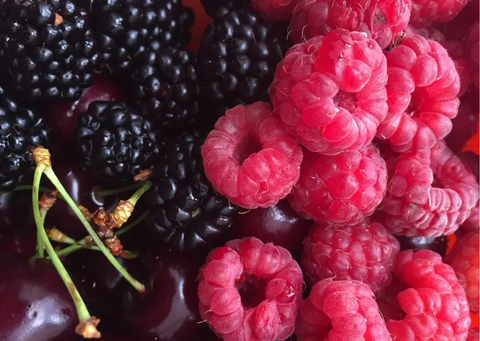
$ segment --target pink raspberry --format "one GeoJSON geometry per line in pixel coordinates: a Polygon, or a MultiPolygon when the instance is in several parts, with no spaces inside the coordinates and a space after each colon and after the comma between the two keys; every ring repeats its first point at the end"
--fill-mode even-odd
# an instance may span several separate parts
{"type": "Polygon", "coordinates": [[[231,202],[248,209],[263,207],[270,207],[289,194],[294,184],[298,181],[300,173],[300,166],[303,156],[302,150],[288,134],[288,127],[278,118],[272,115],[272,108],[266,103],[258,102],[248,106],[239,105],[227,111],[225,115],[218,120],[214,129],[210,132],[202,149],[202,154],[204,162],[205,174],[218,192],[226,196],[231,202]]]}
{"type": "Polygon", "coordinates": [[[301,303],[295,331],[298,341],[344,341],[349,340],[382,341],[392,341],[385,324],[380,314],[372,292],[366,284],[356,281],[335,281],[331,279],[326,279],[319,282],[313,287],[309,297],[301,303]]]}
{"type": "Polygon", "coordinates": [[[363,33],[340,30],[332,30],[325,37],[317,36],[302,44],[297,44],[288,51],[286,57],[279,63],[269,94],[276,112],[286,124],[293,128],[291,132],[310,151],[333,155],[345,150],[356,150],[370,143],[375,135],[378,126],[384,119],[388,110],[386,102],[386,60],[378,44],[363,33]]]}
{"type": "Polygon", "coordinates": [[[479,205],[477,202],[477,205],[471,210],[471,214],[470,215],[461,226],[461,232],[479,232],[480,228],[480,224],[479,219],[480,221],[480,214],[479,205]]]}
{"type": "Polygon", "coordinates": [[[389,180],[387,194],[382,203],[382,211],[385,216],[384,225],[394,234],[412,237],[422,236],[427,237],[438,237],[453,233],[469,216],[473,207],[478,203],[478,184],[474,176],[468,168],[464,166],[460,159],[448,148],[443,140],[439,140],[431,150],[415,153],[402,154],[396,162],[394,174],[389,180]]]}
{"type": "Polygon", "coordinates": [[[435,144],[436,140],[444,138],[451,130],[451,119],[455,117],[458,111],[459,101],[457,97],[460,87],[460,80],[453,61],[448,55],[447,51],[437,42],[423,38],[419,34],[403,39],[399,45],[387,53],[388,68],[388,80],[387,87],[389,111],[387,117],[378,128],[377,137],[384,140],[388,139],[393,149],[399,152],[415,151],[429,149],[435,144]]]}
{"type": "Polygon", "coordinates": [[[302,266],[311,285],[323,279],[332,278],[339,280],[356,280],[365,283],[376,294],[390,284],[396,256],[400,249],[399,242],[379,223],[362,223],[353,226],[323,225],[315,225],[310,231],[303,244],[302,266]]]}
{"type": "Polygon", "coordinates": [[[388,320],[387,326],[394,340],[410,341],[421,340],[466,340],[470,323],[469,309],[464,289],[458,281],[452,268],[443,262],[441,256],[431,250],[423,250],[415,252],[410,249],[399,253],[396,261],[395,274],[408,288],[397,295],[398,302],[405,314],[404,320],[388,320]]]}
{"type": "Polygon", "coordinates": [[[385,162],[373,145],[369,145],[359,150],[344,152],[335,156],[329,156],[310,153],[306,154],[302,167],[301,176],[292,193],[288,198],[293,209],[306,218],[312,219],[319,224],[328,223],[336,223],[346,225],[354,225],[360,223],[367,216],[371,215],[382,200],[386,190],[387,174],[385,162]]]}
{"type": "Polygon", "coordinates": [[[446,262],[452,266],[459,281],[464,287],[471,312],[478,314],[479,312],[479,295],[480,291],[479,284],[480,275],[479,266],[479,237],[480,239],[478,229],[476,233],[469,233],[462,236],[458,236],[451,252],[447,255],[446,262]]]}
{"type": "Polygon", "coordinates": [[[476,86],[478,92],[479,86],[479,51],[480,47],[479,38],[480,32],[479,22],[477,21],[471,29],[468,41],[469,52],[470,56],[470,76],[472,80],[476,86]]]}
{"type": "Polygon", "coordinates": [[[480,341],[479,328],[473,328],[469,330],[467,341],[480,341]]]}
{"type": "Polygon", "coordinates": [[[254,10],[258,12],[263,17],[267,20],[274,21],[289,21],[292,15],[292,13],[298,1],[299,0],[252,0],[251,4],[254,10]]]}
{"type": "Polygon", "coordinates": [[[462,9],[467,4],[468,0],[413,0],[410,22],[420,27],[432,22],[438,23],[447,22],[453,20],[462,9]]]}
{"type": "Polygon", "coordinates": [[[230,240],[225,246],[211,251],[204,266],[200,271],[198,293],[200,314],[214,332],[226,341],[265,341],[284,340],[290,337],[294,331],[298,305],[301,300],[303,279],[302,272],[297,262],[293,260],[289,252],[284,248],[262,243],[258,238],[230,240]]]}
{"type": "Polygon", "coordinates": [[[361,31],[367,33],[367,35],[377,41],[380,47],[384,48],[393,43],[398,37],[407,25],[410,17],[411,5],[411,0],[348,0],[344,1],[326,0],[300,0],[294,10],[290,27],[290,37],[294,43],[298,43],[303,42],[315,36],[324,35],[333,29],[343,29],[351,31],[361,31]]]}

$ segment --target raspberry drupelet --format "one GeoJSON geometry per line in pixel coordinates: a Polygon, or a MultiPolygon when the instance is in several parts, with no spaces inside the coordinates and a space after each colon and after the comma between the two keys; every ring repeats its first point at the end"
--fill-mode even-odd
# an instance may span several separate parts
{"type": "Polygon", "coordinates": [[[269,244],[265,244],[255,238],[243,239],[238,239],[230,241],[223,247],[212,250],[208,256],[206,263],[200,272],[198,289],[199,307],[202,318],[207,321],[212,330],[226,341],[267,341],[284,340],[290,337],[294,331],[298,305],[301,300],[303,279],[302,272],[298,264],[286,249],[269,244]]]}
{"type": "Polygon", "coordinates": [[[479,38],[480,32],[479,22],[477,21],[472,27],[470,33],[468,41],[468,46],[469,50],[468,51],[470,55],[470,73],[471,79],[475,84],[478,92],[479,86],[479,51],[480,47],[479,38]]]}
{"type": "Polygon", "coordinates": [[[252,6],[254,10],[267,20],[272,21],[289,21],[292,15],[292,13],[298,1],[299,0],[252,0],[252,6]]]}
{"type": "Polygon", "coordinates": [[[344,1],[322,0],[300,0],[294,10],[291,21],[290,28],[290,37],[294,43],[299,43],[307,40],[315,36],[324,35],[333,29],[343,29],[351,31],[359,31],[367,33],[367,35],[376,41],[382,49],[394,43],[398,38],[407,25],[410,17],[411,5],[411,0],[350,0],[344,1]]]}
{"type": "Polygon", "coordinates": [[[376,294],[390,284],[396,256],[400,249],[400,244],[381,224],[373,222],[369,223],[363,222],[354,226],[322,225],[313,226],[303,244],[302,266],[311,285],[323,279],[330,278],[337,280],[355,280],[363,282],[376,294]]]}
{"type": "Polygon", "coordinates": [[[288,134],[288,127],[277,117],[272,114],[272,108],[267,104],[260,101],[248,106],[239,105],[227,111],[225,115],[218,120],[214,129],[210,132],[202,149],[202,153],[206,176],[214,186],[215,190],[227,197],[231,202],[248,209],[275,205],[278,201],[288,195],[299,178],[300,174],[300,167],[303,157],[302,150],[288,134]]]}
{"type": "Polygon", "coordinates": [[[437,237],[453,233],[470,215],[472,210],[478,202],[479,188],[475,176],[447,146],[443,140],[439,140],[431,150],[415,153],[402,154],[396,162],[393,174],[389,181],[387,193],[382,203],[382,211],[384,215],[384,226],[394,234],[403,235],[410,237],[422,236],[427,237],[437,237]]]}
{"type": "Polygon", "coordinates": [[[302,163],[301,176],[292,193],[288,198],[293,209],[306,218],[312,219],[319,224],[326,223],[336,223],[346,225],[354,225],[360,223],[367,216],[371,215],[382,200],[386,192],[387,178],[387,172],[385,162],[373,145],[369,145],[357,151],[350,151],[334,156],[322,155],[306,152],[304,162],[302,163]]]}
{"type": "Polygon", "coordinates": [[[446,49],[437,42],[426,39],[419,35],[413,35],[402,40],[399,45],[387,53],[388,69],[388,81],[387,85],[388,99],[388,115],[378,128],[377,137],[384,140],[388,140],[396,152],[418,151],[431,148],[437,140],[445,137],[452,129],[451,119],[456,116],[460,102],[457,96],[460,89],[460,79],[454,63],[447,53],[446,49]]]}
{"type": "Polygon", "coordinates": [[[452,21],[468,2],[468,0],[413,0],[410,22],[416,26],[421,27],[433,22],[438,23],[452,21]]]}
{"type": "Polygon", "coordinates": [[[335,281],[331,279],[325,279],[314,286],[308,298],[301,303],[295,330],[298,341],[337,341],[354,340],[377,341],[392,341],[371,290],[363,283],[356,281],[335,281]]]}
{"type": "Polygon", "coordinates": [[[317,36],[304,43],[295,45],[288,51],[286,56],[279,64],[269,92],[275,111],[287,125],[291,127],[291,134],[299,138],[299,142],[311,151],[324,154],[334,155],[346,150],[357,150],[370,143],[376,133],[378,125],[383,121],[387,113],[387,95],[385,86],[387,82],[386,59],[377,43],[362,32],[348,32],[344,30],[332,30],[325,37],[317,36]]]}
{"type": "Polygon", "coordinates": [[[400,253],[396,259],[395,275],[408,288],[400,292],[397,297],[400,306],[405,314],[404,320],[388,320],[387,326],[393,340],[466,340],[471,321],[465,291],[458,281],[452,268],[443,262],[441,256],[430,250],[413,251],[408,250],[400,253]]]}

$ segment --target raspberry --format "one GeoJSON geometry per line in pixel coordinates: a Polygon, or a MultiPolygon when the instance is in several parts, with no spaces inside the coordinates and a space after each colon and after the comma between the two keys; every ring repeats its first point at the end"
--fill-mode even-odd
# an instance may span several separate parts
{"type": "Polygon", "coordinates": [[[232,202],[242,207],[249,209],[272,206],[289,194],[294,184],[298,181],[300,174],[300,166],[303,156],[302,150],[288,134],[287,126],[278,118],[272,115],[272,109],[267,103],[257,102],[248,106],[239,105],[227,111],[225,115],[218,120],[214,129],[210,132],[202,149],[202,154],[204,162],[205,174],[218,192],[224,195],[232,202]]]}
{"type": "Polygon", "coordinates": [[[478,232],[480,228],[479,229],[480,222],[479,224],[480,214],[479,209],[479,205],[477,202],[477,205],[471,210],[471,214],[470,215],[461,226],[461,231],[464,232],[462,231],[478,232]]]}
{"type": "Polygon", "coordinates": [[[354,225],[359,223],[367,216],[371,215],[382,200],[386,192],[387,174],[385,162],[373,145],[369,145],[357,151],[350,151],[334,156],[319,155],[311,153],[305,154],[305,159],[302,165],[301,176],[292,193],[288,198],[292,208],[305,217],[312,219],[319,224],[332,222],[347,225],[354,225]]]}
{"type": "Polygon", "coordinates": [[[471,60],[470,67],[471,79],[476,86],[478,92],[479,84],[479,52],[480,46],[479,39],[480,31],[479,22],[477,21],[471,29],[468,41],[469,52],[471,60]]]}
{"type": "Polygon", "coordinates": [[[265,244],[255,238],[231,240],[223,247],[212,250],[207,258],[207,262],[202,269],[199,276],[198,297],[200,302],[199,307],[202,318],[207,321],[212,330],[226,341],[235,341],[284,340],[290,337],[294,331],[298,305],[301,299],[303,278],[300,267],[287,250],[269,243],[265,244]]]}
{"type": "Polygon", "coordinates": [[[372,292],[367,285],[357,281],[335,281],[331,279],[324,279],[313,287],[309,297],[301,303],[295,331],[298,341],[313,341],[317,340],[328,341],[358,340],[373,341],[391,341],[386,325],[380,314],[372,292]]]}
{"type": "Polygon", "coordinates": [[[479,328],[473,328],[469,330],[467,341],[480,341],[479,330],[479,328]]]}
{"type": "Polygon", "coordinates": [[[286,56],[279,64],[272,84],[269,91],[270,98],[276,111],[285,123],[293,128],[291,132],[308,149],[314,152],[333,155],[345,150],[356,150],[370,143],[375,135],[377,127],[387,114],[386,73],[386,60],[378,44],[361,32],[348,32],[344,30],[332,30],[325,37],[317,36],[304,43],[295,45],[288,51],[286,56]]]}
{"type": "Polygon", "coordinates": [[[351,31],[360,31],[365,32],[376,41],[382,49],[392,44],[407,25],[410,17],[411,5],[411,0],[348,0],[344,1],[322,0],[300,0],[294,10],[290,27],[290,37],[294,43],[299,43],[319,35],[324,35],[333,29],[343,29],[351,31]]]}
{"type": "Polygon", "coordinates": [[[252,4],[253,9],[259,13],[263,17],[267,20],[274,21],[289,21],[291,17],[293,11],[298,1],[299,0],[252,0],[252,4]]]}
{"type": "Polygon", "coordinates": [[[412,341],[417,340],[466,340],[470,323],[469,309],[464,290],[458,281],[452,268],[443,262],[441,256],[429,250],[414,251],[408,250],[399,253],[396,261],[395,274],[408,288],[397,295],[400,306],[405,313],[403,320],[388,320],[387,326],[394,340],[412,341]]]}
{"type": "Polygon", "coordinates": [[[479,270],[479,233],[477,229],[477,233],[469,233],[458,238],[457,239],[451,252],[447,255],[446,262],[452,266],[459,281],[464,286],[471,312],[478,314],[479,310],[480,291],[479,286],[480,271],[479,270]]]}
{"type": "MultiPolygon", "coordinates": [[[[462,100],[459,107],[457,116],[452,120],[452,130],[445,138],[448,147],[455,151],[460,151],[470,139],[472,137],[475,135],[478,129],[479,113],[479,107],[475,108],[470,105],[467,101],[462,100]]],[[[476,163],[478,166],[478,157],[476,154],[476,163]]]]}
{"type": "Polygon", "coordinates": [[[382,203],[382,210],[385,215],[384,224],[392,233],[412,237],[420,236],[431,237],[437,237],[453,233],[467,219],[478,200],[478,184],[474,176],[468,168],[464,166],[460,159],[450,151],[443,140],[439,140],[431,150],[415,153],[401,154],[395,166],[394,174],[389,180],[387,194],[382,203]],[[433,182],[441,184],[441,188],[435,186],[433,182]]]}
{"type": "Polygon", "coordinates": [[[424,26],[431,22],[439,23],[446,22],[453,20],[466,4],[467,4],[468,0],[413,0],[410,22],[414,24],[418,27],[424,26]]]}
{"type": "Polygon", "coordinates": [[[399,242],[378,223],[362,223],[352,226],[341,226],[333,225],[327,226],[317,225],[313,227],[303,244],[302,266],[311,285],[321,280],[332,277],[338,280],[356,280],[365,283],[375,293],[388,286],[392,279],[391,273],[394,267],[395,258],[400,248],[399,242]]]}
{"type": "Polygon", "coordinates": [[[389,111],[386,119],[378,128],[377,137],[384,140],[388,139],[394,150],[400,152],[423,150],[433,147],[437,139],[443,139],[451,130],[451,120],[457,114],[459,103],[457,96],[460,88],[460,80],[453,61],[448,55],[447,51],[437,42],[423,38],[419,34],[403,39],[399,45],[387,53],[388,68],[388,81],[387,86],[389,111]]]}

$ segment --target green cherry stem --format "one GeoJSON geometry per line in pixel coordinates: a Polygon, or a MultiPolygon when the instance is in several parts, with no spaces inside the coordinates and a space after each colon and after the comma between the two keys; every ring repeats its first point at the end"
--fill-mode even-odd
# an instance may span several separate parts
{"type": "Polygon", "coordinates": [[[100,197],[105,197],[122,193],[128,191],[135,190],[141,187],[142,185],[142,183],[134,183],[134,184],[127,186],[119,188],[106,190],[101,190],[96,192],[96,196],[97,195],[100,197]]]}
{"type": "Polygon", "coordinates": [[[63,197],[67,203],[82,223],[89,234],[95,243],[100,249],[101,251],[109,261],[117,270],[137,291],[141,292],[145,292],[145,286],[141,283],[135,279],[123,268],[104,244],[90,225],[81,212],[75,203],[71,198],[61,183],[51,167],[47,166],[43,172],[49,179],[63,197]]]}
{"type": "Polygon", "coordinates": [[[33,211],[34,215],[34,219],[36,224],[37,230],[37,258],[44,258],[44,254],[45,248],[43,240],[41,237],[40,229],[42,229],[44,224],[45,218],[45,213],[43,216],[40,214],[39,201],[38,197],[39,195],[39,184],[44,170],[46,166],[42,163],[37,166],[35,170],[34,176],[34,186],[32,186],[32,201],[34,209],[33,211]]]}

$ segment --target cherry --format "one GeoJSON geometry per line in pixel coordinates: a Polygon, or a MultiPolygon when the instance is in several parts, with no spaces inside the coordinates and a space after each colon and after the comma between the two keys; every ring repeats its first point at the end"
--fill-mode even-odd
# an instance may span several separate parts
{"type": "Polygon", "coordinates": [[[147,287],[147,294],[142,296],[130,288],[125,291],[122,302],[123,310],[122,317],[128,333],[143,341],[192,340],[205,331],[208,327],[206,323],[200,323],[202,320],[198,313],[197,280],[198,272],[205,259],[205,255],[197,253],[168,251],[159,246],[155,251],[147,255],[143,263],[146,270],[147,278],[142,281],[147,287]]]}
{"type": "Polygon", "coordinates": [[[438,253],[443,257],[445,257],[448,245],[448,240],[446,236],[435,238],[419,237],[415,237],[395,236],[398,241],[400,242],[401,250],[410,250],[408,249],[417,250],[431,250],[438,253]]]}
{"type": "Polygon", "coordinates": [[[252,237],[258,238],[264,242],[271,242],[276,245],[281,246],[292,252],[300,249],[303,241],[307,234],[309,229],[313,224],[312,222],[302,218],[292,209],[286,200],[282,200],[277,205],[267,208],[261,208],[238,214],[234,224],[234,230],[235,238],[252,237]]]}
{"type": "Polygon", "coordinates": [[[12,233],[20,229],[34,227],[33,212],[31,208],[31,191],[24,190],[20,191],[7,192],[0,195],[0,234],[12,233]]]}
{"type": "Polygon", "coordinates": [[[6,235],[0,236],[0,254],[18,254],[24,256],[28,258],[32,257],[35,253],[36,247],[36,235],[35,230],[31,229],[32,230],[22,230],[21,232],[11,235],[6,235]]]}
{"type": "Polygon", "coordinates": [[[51,103],[45,111],[48,124],[52,128],[55,139],[62,144],[71,146],[73,139],[74,132],[79,114],[86,111],[90,103],[95,100],[116,101],[123,97],[122,91],[114,80],[104,75],[97,75],[93,86],[84,91],[83,95],[77,102],[66,102],[64,101],[51,103]]]}
{"type": "Polygon", "coordinates": [[[78,320],[74,304],[64,284],[51,263],[41,260],[30,261],[16,255],[0,255],[0,300],[1,304],[0,315],[0,340],[5,341],[71,341],[74,337],[74,331],[78,320]]]}

